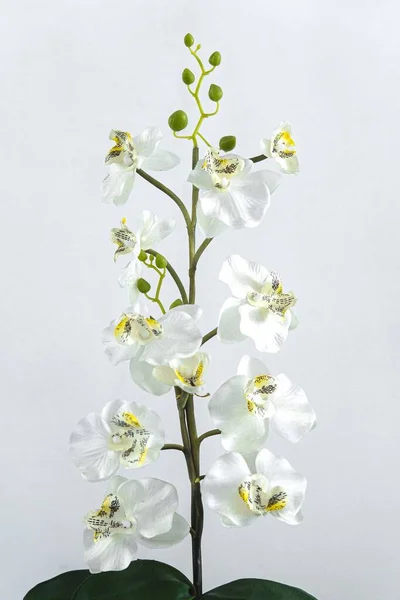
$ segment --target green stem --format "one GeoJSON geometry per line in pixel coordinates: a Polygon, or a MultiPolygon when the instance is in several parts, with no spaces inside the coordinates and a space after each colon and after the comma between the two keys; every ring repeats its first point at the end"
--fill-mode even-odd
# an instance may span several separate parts
{"type": "Polygon", "coordinates": [[[187,209],[185,205],[179,197],[171,190],[163,184],[141,169],[137,169],[136,173],[167,195],[175,202],[181,211],[186,223],[187,228],[190,228],[191,223],[189,214],[187,209]]]}
{"type": "Polygon", "coordinates": [[[183,446],[179,444],[166,444],[160,449],[163,450],[176,450],[180,451],[185,452],[185,450],[183,446]]]}
{"type": "MultiPolygon", "coordinates": [[[[179,276],[175,270],[169,262],[168,263],[166,268],[169,273],[176,284],[181,295],[182,303],[187,304],[188,302],[188,298],[183,284],[179,276]]],[[[152,256],[157,256],[158,252],[152,249],[146,249],[145,251],[149,254],[154,255],[152,256]]]]}
{"type": "Polygon", "coordinates": [[[216,327],[205,335],[204,336],[202,340],[202,344],[200,345],[203,345],[208,341],[217,335],[218,328],[216,327]]]}
{"type": "Polygon", "coordinates": [[[144,294],[147,299],[157,304],[159,307],[162,313],[162,314],[166,314],[166,312],[165,308],[160,300],[156,297],[152,297],[147,294],[149,293],[146,293],[144,294]]]}
{"type": "Polygon", "coordinates": [[[222,432],[218,429],[214,429],[204,433],[198,438],[198,444],[200,445],[203,441],[209,437],[210,437],[222,434],[220,433],[222,432]]]}
{"type": "MultiPolygon", "coordinates": [[[[194,261],[195,255],[196,235],[197,213],[197,206],[199,195],[199,190],[196,186],[192,186],[192,204],[191,225],[188,231],[189,241],[189,303],[194,304],[196,291],[195,284],[196,263],[194,261]]],[[[192,152],[192,168],[195,168],[199,159],[199,148],[195,146],[192,152]]]]}

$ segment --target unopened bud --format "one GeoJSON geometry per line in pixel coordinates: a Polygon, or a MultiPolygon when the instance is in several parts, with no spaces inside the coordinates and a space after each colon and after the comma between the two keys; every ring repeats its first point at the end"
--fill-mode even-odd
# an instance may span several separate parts
{"type": "Polygon", "coordinates": [[[187,68],[186,67],[182,73],[182,81],[187,85],[188,85],[192,84],[195,80],[195,76],[193,72],[189,69],[187,68]]]}
{"type": "Polygon", "coordinates": [[[219,102],[223,96],[223,91],[221,87],[215,84],[211,84],[209,89],[209,93],[208,94],[210,99],[215,102],[219,102]]]}
{"type": "Polygon", "coordinates": [[[144,294],[148,293],[150,291],[151,287],[150,283],[146,280],[142,278],[139,278],[137,281],[137,287],[139,291],[140,292],[144,294]]]}
{"type": "Polygon", "coordinates": [[[226,152],[230,152],[231,151],[235,148],[236,144],[236,137],[234,136],[225,136],[220,139],[219,143],[219,147],[222,151],[226,152]]]}
{"type": "Polygon", "coordinates": [[[147,253],[143,250],[141,250],[138,256],[138,260],[145,262],[146,261],[148,257],[147,253]]]}
{"type": "Polygon", "coordinates": [[[185,46],[190,48],[194,43],[194,39],[192,35],[189,33],[187,34],[186,34],[184,38],[184,42],[185,46]]]}
{"type": "Polygon", "coordinates": [[[218,51],[214,51],[209,58],[209,64],[216,67],[217,66],[219,66],[221,62],[221,55],[218,51]]]}
{"type": "Polygon", "coordinates": [[[155,262],[156,262],[156,266],[159,268],[164,268],[167,266],[168,262],[165,257],[160,254],[157,254],[155,262]]]}
{"type": "Polygon", "coordinates": [[[168,124],[172,131],[176,132],[185,129],[188,123],[188,118],[186,113],[182,110],[178,110],[171,114],[168,120],[168,124]]]}

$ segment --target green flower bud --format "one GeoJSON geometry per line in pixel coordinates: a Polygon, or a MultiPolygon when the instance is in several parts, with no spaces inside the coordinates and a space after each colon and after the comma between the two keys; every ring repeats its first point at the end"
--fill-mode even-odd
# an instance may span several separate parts
{"type": "Polygon", "coordinates": [[[184,38],[184,42],[185,46],[190,48],[194,43],[194,39],[192,35],[189,33],[187,34],[186,34],[184,38]]]}
{"type": "Polygon", "coordinates": [[[156,266],[161,269],[165,268],[167,266],[168,262],[165,257],[160,254],[157,254],[156,259],[156,266]]]}
{"type": "Polygon", "coordinates": [[[192,84],[195,80],[195,76],[193,72],[189,69],[187,68],[186,67],[182,73],[182,81],[187,85],[188,85],[192,84]]]}
{"type": "Polygon", "coordinates": [[[217,50],[216,52],[212,53],[210,57],[209,58],[209,64],[216,67],[217,66],[219,66],[221,62],[221,55],[217,50]]]}
{"type": "Polygon", "coordinates": [[[139,278],[137,282],[137,287],[139,291],[140,292],[144,294],[148,293],[150,291],[151,287],[150,283],[146,280],[142,278],[139,278]]]}
{"type": "Polygon", "coordinates": [[[139,254],[138,259],[143,262],[145,262],[146,261],[148,257],[147,253],[143,250],[141,250],[139,254]]]}
{"type": "Polygon", "coordinates": [[[231,151],[235,148],[236,144],[236,137],[234,136],[225,136],[220,139],[219,143],[219,147],[222,151],[226,152],[230,152],[231,151]]]}
{"type": "Polygon", "coordinates": [[[170,309],[172,309],[183,304],[182,300],[178,298],[173,302],[171,304],[169,308],[170,309]]]}
{"type": "Polygon", "coordinates": [[[178,110],[171,114],[168,120],[168,124],[172,131],[176,132],[185,129],[188,123],[188,118],[185,112],[181,110],[178,110]]]}
{"type": "Polygon", "coordinates": [[[216,102],[220,101],[223,96],[223,92],[222,88],[215,84],[211,84],[209,90],[208,94],[210,99],[215,102],[216,102]]]}

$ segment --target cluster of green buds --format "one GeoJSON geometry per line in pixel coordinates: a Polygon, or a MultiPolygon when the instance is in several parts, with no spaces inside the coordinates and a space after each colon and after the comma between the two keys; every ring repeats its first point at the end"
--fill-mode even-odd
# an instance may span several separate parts
{"type": "MultiPolygon", "coordinates": [[[[144,278],[139,278],[137,281],[137,288],[139,292],[146,296],[146,298],[158,304],[163,314],[166,312],[164,307],[160,299],[160,295],[162,284],[166,275],[168,263],[167,259],[159,253],[154,255],[142,250],[137,258],[147,267],[155,271],[159,278],[154,296],[150,296],[149,293],[152,287],[149,281],[144,278]]],[[[171,303],[169,308],[171,309],[183,304],[180,298],[171,303]]]]}
{"type": "MultiPolygon", "coordinates": [[[[184,130],[188,125],[188,116],[184,110],[178,110],[172,113],[167,121],[176,138],[192,140],[194,145],[197,146],[197,137],[201,138],[208,146],[212,146],[199,131],[204,120],[218,113],[219,109],[219,104],[223,96],[223,91],[221,87],[215,83],[211,83],[209,87],[208,94],[209,99],[216,104],[215,110],[211,112],[206,112],[203,107],[199,94],[204,78],[214,71],[221,63],[221,53],[215,50],[210,56],[208,60],[210,67],[206,68],[198,55],[201,45],[195,45],[194,37],[189,33],[184,36],[184,43],[197,62],[200,68],[200,74],[197,83],[195,74],[188,68],[185,68],[182,73],[182,81],[187,87],[190,94],[195,100],[200,113],[199,118],[191,135],[179,135],[176,133],[184,130]],[[195,83],[195,89],[190,88],[195,83]]],[[[225,152],[233,150],[236,144],[236,140],[235,136],[223,136],[219,143],[219,148],[225,152]]]]}

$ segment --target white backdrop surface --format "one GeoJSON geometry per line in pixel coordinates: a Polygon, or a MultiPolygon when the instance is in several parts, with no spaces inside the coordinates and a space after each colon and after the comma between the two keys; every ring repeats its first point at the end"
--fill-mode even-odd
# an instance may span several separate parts
{"type": "MultiPolygon", "coordinates": [[[[218,310],[229,291],[217,278],[223,258],[235,252],[281,272],[287,285],[297,293],[300,324],[279,354],[266,359],[273,370],[285,372],[305,389],[318,414],[318,428],[294,447],[272,435],[269,448],[287,457],[309,480],[304,525],[294,529],[270,518],[250,529],[232,530],[221,528],[216,515],[207,513],[204,543],[204,576],[207,589],[237,577],[257,577],[278,580],[304,588],[321,600],[398,598],[399,510],[399,394],[397,382],[399,315],[398,186],[399,2],[305,0],[228,2],[151,1],[21,0],[3,3],[0,25],[1,63],[1,245],[2,432],[1,436],[2,504],[0,598],[20,600],[31,586],[64,570],[83,567],[81,540],[82,516],[101,501],[105,485],[85,483],[70,462],[67,451],[69,433],[77,420],[117,397],[146,402],[164,418],[170,442],[179,440],[173,397],[152,398],[134,387],[125,364],[115,368],[106,361],[100,341],[102,328],[125,306],[124,296],[117,284],[108,232],[125,214],[131,223],[140,209],[147,207],[162,216],[181,217],[173,203],[141,180],[125,209],[99,204],[99,186],[105,171],[102,163],[111,127],[138,132],[150,125],[161,125],[165,134],[164,147],[183,155],[180,167],[159,177],[188,200],[191,188],[184,183],[190,166],[190,145],[173,139],[166,124],[169,113],[183,107],[194,119],[194,109],[179,76],[184,67],[194,67],[181,40],[188,30],[201,42],[206,57],[218,48],[224,59],[213,80],[225,89],[219,116],[203,130],[215,141],[227,133],[238,136],[238,152],[248,156],[259,153],[258,143],[283,119],[292,121],[301,159],[301,176],[285,178],[262,225],[258,229],[222,235],[208,249],[198,271],[198,300],[204,307],[203,332],[215,327],[218,310]]],[[[209,377],[211,391],[232,374],[245,351],[262,358],[249,343],[225,348],[213,340],[208,346],[215,360],[209,377]]],[[[182,457],[170,451],[139,475],[166,477],[178,486],[182,512],[188,515],[188,491],[182,457]]],[[[184,228],[180,221],[176,233],[163,243],[162,250],[182,274],[186,268],[184,228]]],[[[189,540],[166,552],[142,551],[141,556],[167,561],[190,574],[189,540]]],[[[217,438],[204,443],[204,471],[221,451],[217,438]]],[[[197,400],[201,431],[210,427],[205,400],[197,400]]],[[[172,285],[166,287],[172,301],[175,293],[172,285]]]]}

